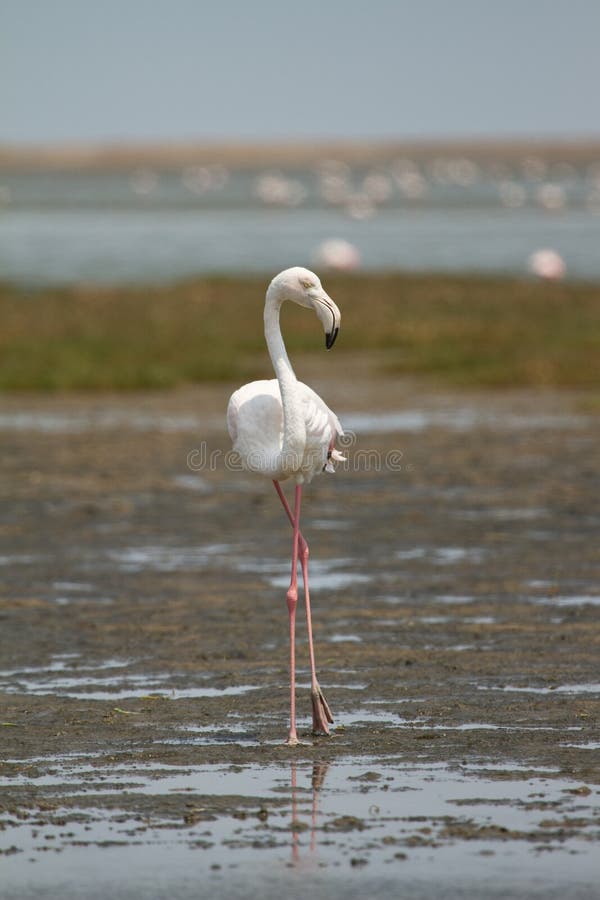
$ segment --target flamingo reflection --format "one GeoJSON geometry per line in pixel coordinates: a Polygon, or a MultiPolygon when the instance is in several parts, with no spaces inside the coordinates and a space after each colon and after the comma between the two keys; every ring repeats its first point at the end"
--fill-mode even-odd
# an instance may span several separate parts
{"type": "Polygon", "coordinates": [[[312,797],[311,804],[311,822],[309,827],[298,818],[297,762],[291,759],[290,763],[291,769],[291,809],[292,819],[291,823],[292,837],[291,848],[292,864],[296,866],[301,864],[300,847],[300,833],[310,829],[309,858],[314,856],[317,846],[317,840],[316,836],[319,807],[320,791],[330,764],[321,762],[315,762],[312,769],[311,782],[312,797]]]}

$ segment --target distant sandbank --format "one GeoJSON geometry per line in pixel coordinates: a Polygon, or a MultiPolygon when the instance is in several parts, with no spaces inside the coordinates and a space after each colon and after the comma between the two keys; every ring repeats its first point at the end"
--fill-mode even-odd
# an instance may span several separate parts
{"type": "Polygon", "coordinates": [[[529,155],[539,156],[548,162],[568,161],[573,164],[585,165],[600,160],[600,137],[582,137],[568,140],[531,139],[389,140],[351,141],[347,140],[315,141],[307,140],[273,142],[217,141],[75,143],[44,145],[0,144],[0,170],[72,169],[101,170],[148,166],[164,169],[217,162],[236,168],[267,166],[290,168],[315,164],[320,160],[333,158],[354,165],[378,165],[399,157],[409,157],[423,161],[441,156],[466,156],[482,163],[496,160],[515,161],[529,155]]]}

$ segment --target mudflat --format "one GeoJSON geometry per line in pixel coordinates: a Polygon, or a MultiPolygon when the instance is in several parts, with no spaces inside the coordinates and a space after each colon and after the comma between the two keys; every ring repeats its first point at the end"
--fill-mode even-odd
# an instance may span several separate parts
{"type": "Polygon", "coordinates": [[[276,896],[285,883],[288,896],[301,896],[311,884],[325,896],[435,895],[441,885],[461,896],[533,896],[593,896],[600,824],[600,659],[598,513],[600,418],[575,391],[431,392],[420,383],[379,377],[333,378],[310,368],[298,374],[319,390],[347,426],[347,463],[306,487],[302,528],[309,545],[318,675],[335,720],[330,738],[311,736],[306,640],[299,614],[299,747],[285,747],[289,698],[286,604],[291,532],[271,485],[237,470],[223,422],[229,386],[196,387],[155,394],[7,396],[0,419],[3,450],[0,571],[1,706],[0,845],[5,897],[101,895],[109,886],[128,898],[153,885],[155,896],[276,896]]]}

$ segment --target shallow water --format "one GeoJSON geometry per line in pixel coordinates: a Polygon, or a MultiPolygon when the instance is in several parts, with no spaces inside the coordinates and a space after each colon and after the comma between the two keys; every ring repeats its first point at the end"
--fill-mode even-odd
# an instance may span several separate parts
{"type": "Polygon", "coordinates": [[[494,687],[479,685],[477,686],[479,690],[495,690],[507,692],[528,693],[548,695],[557,694],[596,694],[600,695],[600,683],[582,683],[580,684],[569,684],[546,686],[541,687],[532,685],[522,686],[507,685],[494,687]]]}
{"type": "Polygon", "coordinates": [[[279,271],[282,259],[309,265],[318,263],[318,248],[325,239],[340,238],[355,244],[366,270],[391,269],[525,273],[530,253],[542,247],[555,247],[565,258],[568,277],[600,278],[597,250],[599,235],[597,168],[554,167],[544,164],[533,179],[522,167],[527,161],[502,163],[502,175],[472,163],[468,181],[451,173],[465,160],[441,159],[422,164],[415,160],[396,160],[374,170],[337,164],[337,170],[325,171],[330,162],[288,173],[245,170],[225,172],[221,166],[216,180],[190,171],[162,171],[140,172],[6,172],[1,175],[0,266],[6,279],[32,284],[174,280],[209,272],[279,271]],[[332,177],[337,186],[336,199],[328,192],[332,177]],[[373,191],[373,181],[383,188],[383,196],[373,191]],[[418,192],[405,188],[406,176],[418,192]]]}
{"type": "Polygon", "coordinates": [[[139,546],[112,550],[108,552],[108,558],[117,565],[121,571],[132,573],[150,570],[158,572],[175,572],[184,568],[203,568],[213,561],[218,561],[230,554],[233,548],[228,544],[208,544],[210,545],[184,547],[180,546],[156,545],[139,546]]]}
{"type": "MultiPolygon", "coordinates": [[[[206,420],[191,414],[177,416],[147,412],[123,411],[116,409],[100,409],[72,412],[21,411],[0,413],[0,430],[9,431],[35,431],[51,434],[82,434],[90,431],[124,429],[135,431],[196,432],[206,427],[206,420]]],[[[218,422],[215,416],[214,423],[218,422]]]]}
{"type": "Polygon", "coordinates": [[[184,675],[176,672],[154,673],[131,671],[142,661],[134,659],[110,659],[87,663],[78,653],[56,655],[48,665],[10,669],[0,671],[0,689],[8,694],[51,695],[91,700],[116,700],[164,695],[170,698],[203,698],[240,695],[255,690],[260,690],[260,686],[244,684],[229,686],[212,686],[207,683],[213,676],[205,671],[184,675]]]}
{"type": "Polygon", "coordinates": [[[587,595],[562,595],[531,598],[532,602],[546,606],[569,607],[577,607],[589,605],[596,606],[600,605],[600,595],[596,594],[591,594],[587,595]]]}
{"type": "Polygon", "coordinates": [[[462,408],[443,410],[406,410],[386,412],[362,413],[344,413],[343,422],[345,430],[361,434],[382,434],[398,432],[419,432],[429,428],[442,428],[460,432],[483,427],[495,430],[536,428],[541,429],[564,428],[576,428],[585,425],[586,417],[574,415],[533,414],[528,416],[496,411],[491,413],[479,408],[462,407],[462,408]]]}
{"type": "MultiPolygon", "coordinates": [[[[414,409],[367,413],[348,411],[343,413],[343,425],[347,434],[353,433],[358,435],[371,434],[416,433],[433,428],[442,428],[460,432],[480,428],[501,431],[535,429],[582,429],[590,422],[586,415],[538,413],[526,416],[502,411],[489,412],[477,407],[461,407],[456,409],[434,410],[414,409]]],[[[215,414],[208,416],[189,414],[174,415],[162,413],[100,408],[95,410],[51,412],[39,410],[0,412],[0,431],[32,431],[51,434],[82,434],[92,431],[108,431],[119,429],[144,432],[155,431],[170,433],[192,433],[199,435],[225,429],[225,416],[215,414]]],[[[203,489],[189,476],[177,476],[178,486],[196,490],[203,489]]],[[[338,469],[352,468],[347,464],[339,464],[338,469]]]]}
{"type": "Polygon", "coordinates": [[[80,673],[67,677],[56,677],[50,672],[43,670],[38,678],[25,677],[23,672],[0,673],[0,688],[8,694],[16,694],[27,693],[33,696],[51,696],[66,697],[85,700],[108,701],[165,696],[172,699],[189,698],[215,698],[229,696],[237,696],[262,689],[260,685],[249,685],[243,684],[224,687],[215,687],[202,685],[182,686],[181,683],[173,684],[174,679],[183,680],[181,676],[170,674],[161,675],[124,673],[103,677],[80,673]]]}
{"type": "MultiPolygon", "coordinates": [[[[3,896],[27,898],[35,896],[96,897],[117,889],[119,896],[133,896],[163,882],[163,873],[169,871],[169,896],[210,897],[226,885],[227,896],[242,896],[248,878],[261,897],[273,897],[284,888],[290,897],[304,896],[310,886],[325,897],[338,897],[341,886],[347,896],[389,897],[391,886],[409,896],[435,897],[443,884],[446,896],[470,895],[496,879],[503,885],[503,896],[550,896],[547,887],[588,889],[596,881],[595,823],[600,807],[598,791],[581,791],[578,783],[554,777],[554,772],[527,770],[499,780],[488,777],[486,763],[466,768],[437,765],[403,765],[395,761],[354,758],[329,764],[288,761],[277,765],[203,766],[178,770],[166,765],[91,765],[63,757],[47,760],[54,774],[35,778],[36,785],[50,802],[54,793],[60,802],[50,815],[35,814],[15,820],[3,815],[2,849],[12,849],[3,859],[3,896]],[[146,818],[135,813],[135,804],[147,795],[189,798],[170,813],[146,818]],[[221,814],[205,806],[204,796],[225,800],[221,814]],[[127,808],[118,805],[121,790],[127,790],[127,808]],[[105,806],[98,801],[112,792],[116,800],[105,806]],[[67,790],[69,806],[59,805],[67,790]],[[577,820],[576,832],[568,823],[577,820]]],[[[38,760],[22,760],[24,770],[38,760]]]]}

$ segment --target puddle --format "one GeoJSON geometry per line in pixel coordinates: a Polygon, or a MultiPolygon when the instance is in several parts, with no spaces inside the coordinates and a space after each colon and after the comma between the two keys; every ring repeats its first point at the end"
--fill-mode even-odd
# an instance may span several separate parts
{"type": "Polygon", "coordinates": [[[544,414],[522,415],[485,410],[472,407],[464,407],[455,409],[439,410],[409,410],[373,413],[343,413],[342,420],[345,430],[361,434],[367,434],[403,432],[419,432],[429,428],[443,428],[454,431],[465,431],[483,427],[498,431],[505,430],[569,428],[575,429],[585,427],[589,420],[586,416],[544,414]]]}
{"type": "MultiPolygon", "coordinates": [[[[468,767],[424,766],[371,758],[343,759],[334,763],[285,761],[280,764],[225,767],[214,765],[180,769],[163,765],[79,765],[70,760],[57,761],[57,772],[33,780],[52,813],[26,809],[18,817],[2,816],[3,885],[8,897],[49,896],[49,886],[58,885],[62,898],[152,895],[168,874],[168,895],[175,898],[244,897],[251,892],[268,899],[284,894],[294,900],[312,890],[318,897],[426,898],[445,896],[492,896],[484,885],[513,886],[515,897],[529,896],[527,888],[552,884],[565,895],[578,886],[597,884],[596,826],[600,805],[599,792],[555,775],[555,770],[480,763],[468,767]],[[152,795],[158,811],[140,815],[152,795]],[[111,798],[106,809],[99,801],[104,795],[111,798]],[[59,803],[68,790],[69,806],[59,803]],[[484,773],[501,773],[500,780],[484,773]]],[[[25,778],[0,779],[4,791],[25,778]]]]}
{"type": "MultiPolygon", "coordinates": [[[[335,590],[369,582],[373,579],[365,574],[353,573],[329,572],[313,573],[314,563],[309,570],[309,585],[312,590],[335,590]]],[[[271,586],[284,589],[289,586],[290,578],[289,571],[287,575],[269,577],[268,581],[271,586]]]]}
{"type": "Polygon", "coordinates": [[[354,634],[332,634],[327,640],[331,643],[343,643],[347,642],[358,643],[362,643],[363,639],[359,636],[354,634]]]}
{"type": "MultiPolygon", "coordinates": [[[[168,573],[184,570],[199,570],[224,563],[240,572],[246,572],[262,576],[271,587],[286,589],[289,585],[291,563],[286,559],[255,559],[243,554],[246,549],[232,544],[211,544],[202,546],[181,546],[149,545],[108,551],[108,558],[122,573],[134,573],[150,571],[168,573]]],[[[311,559],[309,570],[310,587],[316,589],[333,590],[371,581],[372,577],[361,572],[339,571],[354,564],[356,560],[337,558],[328,560],[311,559]]]]}
{"type": "Polygon", "coordinates": [[[468,731],[478,731],[523,732],[536,732],[541,731],[548,732],[581,731],[583,726],[570,726],[565,728],[553,726],[510,725],[501,725],[490,723],[462,723],[458,725],[451,725],[432,723],[427,724],[427,719],[398,719],[397,727],[411,728],[416,730],[433,731],[455,731],[459,732],[468,731]]]}
{"type": "MultiPolygon", "coordinates": [[[[92,664],[81,663],[78,654],[66,654],[60,658],[54,657],[46,666],[17,668],[0,670],[0,690],[8,694],[26,694],[38,696],[52,695],[84,700],[117,701],[127,699],[137,699],[162,697],[174,700],[187,698],[202,699],[237,696],[256,691],[272,689],[272,685],[242,684],[222,687],[209,684],[216,678],[212,673],[189,672],[137,673],[131,670],[140,660],[111,659],[92,664]]],[[[363,691],[369,686],[366,682],[350,682],[341,684],[329,680],[328,688],[346,691],[363,691]]],[[[310,680],[303,681],[309,670],[299,667],[297,671],[297,689],[310,691],[310,680]]],[[[333,640],[354,641],[361,639],[355,635],[336,635],[333,640]]]]}
{"type": "MultiPolygon", "coordinates": [[[[362,691],[370,687],[370,684],[366,682],[343,683],[337,683],[333,681],[328,681],[327,686],[327,690],[362,691]]],[[[311,685],[310,681],[308,680],[305,682],[297,682],[298,688],[305,689],[310,691],[311,685]]],[[[331,669],[331,673],[337,671],[341,673],[345,670],[339,670],[331,669]]],[[[356,675],[355,671],[350,674],[356,675]]]]}
{"type": "Polygon", "coordinates": [[[349,727],[361,724],[384,725],[391,727],[401,727],[399,723],[403,721],[396,712],[390,712],[382,710],[374,710],[367,707],[351,712],[342,712],[336,716],[336,724],[345,727],[349,727]]]}
{"type": "Polygon", "coordinates": [[[239,685],[231,687],[217,688],[196,686],[192,687],[182,687],[169,685],[169,681],[180,676],[174,675],[128,675],[120,678],[80,677],[43,679],[39,680],[19,678],[4,683],[0,682],[0,689],[9,694],[19,694],[26,693],[38,696],[53,695],[84,700],[112,701],[150,697],[164,696],[170,699],[187,698],[210,698],[241,695],[249,692],[261,690],[261,685],[239,685]]]}
{"type": "Polygon", "coordinates": [[[170,699],[187,698],[208,698],[239,695],[261,689],[258,685],[237,685],[229,687],[212,687],[195,683],[200,679],[210,679],[210,675],[172,673],[152,674],[138,674],[128,671],[137,660],[110,659],[91,665],[79,664],[78,654],[70,654],[60,658],[55,658],[46,666],[0,670],[0,690],[8,694],[54,695],[78,699],[112,701],[162,695],[170,699]],[[111,674],[95,674],[99,672],[111,674]]]}
{"type": "Polygon", "coordinates": [[[152,545],[141,547],[132,547],[121,550],[108,551],[108,558],[115,563],[120,571],[130,573],[136,573],[141,571],[172,572],[184,569],[201,569],[225,556],[235,553],[233,545],[223,544],[211,544],[213,545],[182,547],[172,547],[161,545],[152,545]]]}
{"type": "Polygon", "coordinates": [[[450,564],[464,561],[478,563],[482,561],[487,552],[480,548],[445,547],[435,550],[433,556],[433,562],[441,564],[450,564]]]}
{"type": "MultiPolygon", "coordinates": [[[[430,602],[452,605],[459,605],[471,603],[477,599],[473,596],[463,595],[435,595],[430,602]]],[[[376,600],[392,605],[400,605],[405,603],[414,604],[414,598],[407,596],[392,594],[394,595],[378,595],[376,600]]],[[[454,617],[446,617],[449,622],[454,617]]]]}
{"type": "Polygon", "coordinates": [[[90,672],[114,669],[122,669],[132,665],[137,660],[131,659],[109,659],[88,665],[80,662],[81,657],[79,653],[66,653],[51,657],[51,662],[45,666],[31,667],[24,667],[4,670],[0,670],[0,678],[12,678],[21,676],[38,675],[47,677],[39,681],[48,680],[48,676],[53,677],[54,673],[67,671],[72,672],[90,672]]]}
{"type": "Polygon", "coordinates": [[[466,762],[461,765],[461,768],[466,771],[486,772],[509,773],[514,772],[542,774],[555,775],[561,771],[558,767],[550,766],[532,766],[523,764],[513,760],[506,760],[501,763],[490,763],[482,761],[472,762],[466,762]]]}
{"type": "Polygon", "coordinates": [[[98,430],[125,429],[133,431],[152,431],[205,433],[207,428],[224,427],[223,417],[214,417],[187,415],[166,415],[159,413],[135,411],[131,409],[99,409],[86,412],[8,412],[0,413],[0,431],[32,431],[50,434],[79,434],[98,430]]]}
{"type": "Polygon", "coordinates": [[[182,767],[153,762],[149,765],[142,763],[120,763],[109,765],[82,764],[56,756],[47,767],[49,771],[32,774],[29,770],[29,760],[23,760],[23,773],[10,778],[0,778],[0,787],[5,789],[13,785],[24,785],[35,784],[36,788],[57,788],[60,794],[77,793],[83,790],[97,794],[111,794],[123,788],[138,795],[163,795],[176,791],[191,791],[219,796],[252,792],[255,787],[253,773],[244,771],[228,773],[228,777],[216,767],[207,767],[203,769],[186,770],[182,767]]]}
{"type": "Polygon", "coordinates": [[[522,508],[508,509],[500,508],[490,507],[485,509],[471,510],[459,510],[453,513],[454,517],[465,520],[494,519],[500,521],[510,521],[514,520],[525,521],[535,519],[549,515],[549,510],[542,508],[522,508]]]}
{"type": "Polygon", "coordinates": [[[438,595],[434,598],[438,602],[451,605],[454,604],[460,605],[461,604],[465,604],[473,602],[476,598],[472,596],[466,595],[454,595],[447,594],[443,595],[438,595]]]}
{"type": "Polygon", "coordinates": [[[535,604],[562,607],[577,607],[589,605],[596,606],[600,606],[600,595],[572,595],[562,596],[559,595],[540,598],[532,597],[528,599],[535,604]]]}
{"type": "MultiPolygon", "coordinates": [[[[495,731],[509,733],[538,732],[579,732],[583,730],[583,726],[555,726],[520,724],[507,725],[483,722],[464,722],[457,725],[441,724],[435,719],[424,716],[407,717],[393,711],[370,709],[369,706],[376,705],[377,701],[370,701],[360,709],[352,712],[343,712],[336,716],[336,725],[346,727],[369,724],[397,729],[432,732],[495,731]]],[[[428,701],[410,698],[400,700],[395,702],[424,703],[428,701]]],[[[562,744],[559,746],[572,746],[562,744]]],[[[583,746],[578,744],[573,746],[583,746]]]]}
{"type": "MultiPolygon", "coordinates": [[[[309,584],[311,589],[318,590],[333,590],[365,583],[372,581],[372,577],[363,573],[340,571],[349,566],[355,564],[355,560],[342,558],[324,560],[311,558],[309,565],[309,584]]],[[[290,561],[268,559],[259,561],[244,560],[235,564],[238,571],[249,572],[262,575],[271,587],[283,589],[289,588],[290,578],[290,561]]]]}
{"type": "Polygon", "coordinates": [[[73,604],[107,606],[113,605],[115,601],[113,598],[105,597],[78,597],[70,596],[66,597],[62,596],[53,598],[53,602],[60,606],[68,606],[73,604]]]}
{"type": "Polygon", "coordinates": [[[310,528],[318,530],[330,530],[334,531],[349,530],[354,527],[354,522],[347,519],[314,519],[310,521],[310,528]]]}
{"type": "Polygon", "coordinates": [[[63,581],[58,581],[53,583],[53,588],[57,591],[82,593],[86,593],[90,592],[94,589],[92,585],[88,583],[63,581]]]}
{"type": "Polygon", "coordinates": [[[546,695],[557,694],[600,694],[600,683],[583,683],[585,684],[562,685],[542,687],[504,685],[506,686],[489,686],[477,685],[477,690],[531,693],[546,695]]]}
{"type": "Polygon", "coordinates": [[[208,482],[196,475],[179,475],[172,478],[171,480],[173,484],[180,488],[202,494],[207,494],[212,493],[212,488],[208,482]]]}
{"type": "Polygon", "coordinates": [[[32,554],[14,554],[10,555],[0,555],[0,565],[23,565],[45,561],[49,558],[47,555],[39,554],[34,555],[32,554]]]}
{"type": "Polygon", "coordinates": [[[395,554],[396,558],[404,560],[419,559],[424,558],[427,552],[425,548],[421,547],[409,548],[411,549],[397,551],[395,554]]]}
{"type": "Polygon", "coordinates": [[[568,748],[572,748],[586,750],[600,750],[600,741],[590,741],[583,743],[561,743],[560,746],[568,748]]]}
{"type": "Polygon", "coordinates": [[[452,564],[460,562],[467,562],[478,563],[482,561],[486,554],[485,550],[481,548],[447,547],[437,548],[415,547],[397,551],[395,557],[401,560],[426,559],[436,564],[452,564]]]}
{"type": "MultiPolygon", "coordinates": [[[[419,432],[429,428],[443,428],[453,431],[467,431],[477,428],[488,428],[496,431],[529,429],[576,429],[586,427],[589,421],[588,417],[581,415],[539,414],[523,415],[486,410],[473,407],[460,407],[455,409],[435,410],[418,409],[368,413],[347,411],[340,415],[345,429],[359,434],[382,434],[398,432],[419,432]]],[[[39,410],[7,412],[0,413],[0,431],[31,431],[49,434],[75,434],[116,429],[135,431],[191,432],[197,435],[213,431],[225,431],[224,415],[169,415],[159,412],[101,407],[87,411],[50,412],[39,410]]]]}
{"type": "MultiPolygon", "coordinates": [[[[99,750],[79,750],[58,754],[48,754],[43,756],[39,756],[23,758],[7,758],[2,760],[2,764],[8,764],[28,769],[32,766],[36,766],[42,764],[47,767],[51,767],[55,765],[81,767],[81,760],[96,759],[100,759],[106,757],[106,752],[99,750]]],[[[116,749],[111,747],[110,754],[111,759],[120,754],[128,754],[130,751],[126,749],[116,749]]],[[[10,778],[7,783],[14,784],[13,778],[10,778]]],[[[33,777],[30,774],[26,777],[33,777]]]]}

